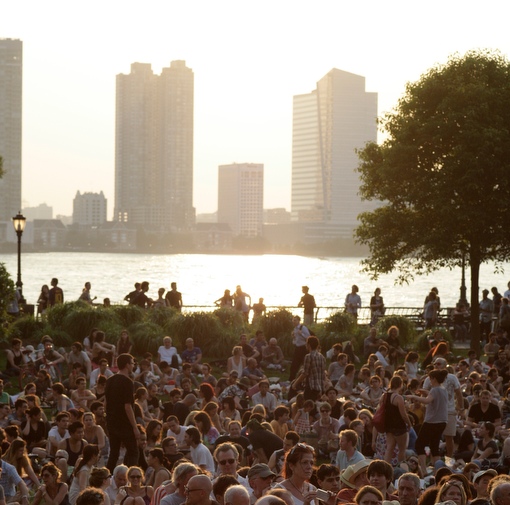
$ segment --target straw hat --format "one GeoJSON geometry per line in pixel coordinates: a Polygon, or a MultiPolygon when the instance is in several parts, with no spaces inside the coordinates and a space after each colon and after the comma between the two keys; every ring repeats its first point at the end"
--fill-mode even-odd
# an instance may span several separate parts
{"type": "Polygon", "coordinates": [[[356,478],[361,474],[366,471],[370,463],[370,460],[365,459],[353,465],[348,466],[342,473],[340,477],[342,483],[347,486],[353,489],[357,489],[354,483],[356,478]]]}

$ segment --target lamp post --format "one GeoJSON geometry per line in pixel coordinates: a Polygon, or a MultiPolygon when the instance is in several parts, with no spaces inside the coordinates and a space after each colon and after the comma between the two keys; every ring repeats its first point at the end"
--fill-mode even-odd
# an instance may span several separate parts
{"type": "Polygon", "coordinates": [[[467,308],[468,304],[466,294],[465,273],[465,254],[463,251],[462,256],[461,270],[462,269],[461,275],[461,279],[460,296],[459,302],[463,303],[467,308]]]}
{"type": "Polygon", "coordinates": [[[23,232],[25,228],[26,222],[26,218],[19,211],[16,216],[12,218],[13,224],[14,229],[17,235],[18,241],[18,262],[17,279],[16,286],[19,291],[20,297],[19,303],[23,304],[26,303],[25,299],[23,298],[22,289],[23,284],[21,278],[21,240],[23,232]]]}

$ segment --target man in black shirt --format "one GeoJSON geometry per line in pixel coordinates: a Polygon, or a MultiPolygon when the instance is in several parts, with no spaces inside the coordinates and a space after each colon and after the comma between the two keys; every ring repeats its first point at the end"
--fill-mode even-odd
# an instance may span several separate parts
{"type": "Polygon", "coordinates": [[[182,294],[177,291],[176,283],[172,281],[171,286],[171,291],[168,291],[165,297],[168,306],[175,309],[180,312],[182,307],[182,294]]]}
{"type": "Polygon", "coordinates": [[[309,286],[302,286],[302,291],[303,295],[298,303],[298,307],[304,307],[304,315],[303,322],[305,326],[311,325],[314,321],[314,310],[316,307],[316,303],[313,295],[309,294],[309,286]]]}
{"type": "Polygon", "coordinates": [[[107,379],[105,392],[107,424],[110,440],[110,452],[107,464],[107,468],[112,472],[117,464],[121,445],[124,444],[126,451],[124,463],[128,467],[136,465],[138,461],[138,446],[137,442],[140,437],[140,432],[137,426],[134,411],[133,381],[131,377],[134,366],[134,358],[129,354],[121,354],[117,360],[119,372],[107,379]]]}

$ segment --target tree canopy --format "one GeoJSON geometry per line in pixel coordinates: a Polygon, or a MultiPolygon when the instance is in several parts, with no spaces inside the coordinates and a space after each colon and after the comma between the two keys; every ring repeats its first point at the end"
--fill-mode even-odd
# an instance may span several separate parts
{"type": "Polygon", "coordinates": [[[378,209],[360,215],[360,225],[355,232],[357,241],[369,246],[370,254],[363,267],[375,278],[381,273],[397,272],[400,283],[409,280],[416,274],[427,273],[444,266],[453,268],[461,265],[463,256],[471,271],[472,341],[478,347],[478,285],[480,263],[494,261],[499,265],[510,257],[509,225],[510,185],[510,62],[499,53],[486,50],[451,56],[447,63],[430,69],[417,82],[407,84],[404,94],[394,109],[378,121],[386,139],[380,144],[370,143],[358,152],[362,199],[381,201],[378,209]]]}

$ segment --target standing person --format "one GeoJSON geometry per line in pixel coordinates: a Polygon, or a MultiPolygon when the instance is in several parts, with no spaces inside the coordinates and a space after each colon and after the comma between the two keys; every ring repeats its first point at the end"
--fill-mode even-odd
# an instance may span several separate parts
{"type": "Polygon", "coordinates": [[[252,303],[251,298],[249,294],[243,292],[241,287],[239,284],[236,288],[234,296],[234,303],[235,309],[243,313],[244,320],[248,323],[248,318],[252,303]],[[246,301],[248,297],[249,302],[246,301]]]}
{"type": "Polygon", "coordinates": [[[438,312],[440,307],[438,298],[436,292],[432,290],[426,298],[426,302],[424,306],[424,317],[426,324],[426,329],[432,328],[436,325],[438,317],[438,312]]]}
{"type": "Polygon", "coordinates": [[[371,297],[370,303],[371,315],[371,319],[370,326],[372,327],[376,325],[380,317],[384,315],[385,311],[384,303],[383,299],[381,295],[381,288],[376,288],[374,292],[374,296],[371,297]]]}
{"type": "Polygon", "coordinates": [[[171,290],[166,293],[165,299],[168,306],[175,309],[180,312],[181,312],[183,304],[182,301],[182,294],[177,291],[177,287],[176,282],[171,282],[171,290]]]}
{"type": "Polygon", "coordinates": [[[303,320],[305,325],[308,326],[314,322],[314,310],[316,307],[316,303],[313,295],[309,294],[309,286],[302,286],[302,291],[303,295],[298,303],[298,307],[304,307],[304,316],[303,320]]]}
{"type": "Polygon", "coordinates": [[[50,283],[52,287],[49,291],[48,298],[48,308],[58,304],[62,304],[64,301],[64,294],[62,289],[58,285],[58,278],[53,278],[50,283]]]}
{"type": "Polygon", "coordinates": [[[49,305],[49,289],[48,285],[44,284],[41,289],[41,292],[37,301],[37,316],[41,315],[42,316],[48,307],[49,305]]]}
{"type": "Polygon", "coordinates": [[[492,319],[494,308],[493,301],[488,298],[489,291],[485,288],[482,292],[482,299],[479,303],[480,316],[480,334],[483,340],[488,341],[488,336],[491,331],[492,319]]]}
{"type": "Polygon", "coordinates": [[[313,336],[309,336],[306,341],[306,348],[309,352],[304,358],[304,369],[302,373],[295,382],[296,385],[302,382],[305,384],[304,393],[305,400],[310,399],[315,401],[319,399],[323,391],[326,375],[326,361],[323,355],[318,352],[319,342],[317,337],[313,336]]]}
{"type": "Polygon", "coordinates": [[[391,379],[388,392],[382,396],[381,403],[385,401],[385,421],[387,445],[384,460],[391,464],[395,447],[398,447],[398,455],[397,459],[399,463],[406,459],[406,451],[409,439],[409,431],[411,427],[411,422],[406,410],[404,400],[401,394],[403,386],[403,382],[400,376],[395,375],[391,379]]]}
{"type": "Polygon", "coordinates": [[[357,285],[353,285],[350,293],[346,296],[345,303],[346,312],[354,316],[357,321],[358,311],[361,307],[361,299],[359,295],[358,296],[359,289],[357,285]]]}
{"type": "Polygon", "coordinates": [[[140,290],[134,299],[130,299],[130,304],[136,305],[142,308],[150,308],[153,302],[153,300],[146,295],[149,289],[149,282],[145,281],[140,284],[140,290]]]}
{"type": "Polygon", "coordinates": [[[96,297],[92,298],[90,292],[91,288],[91,284],[90,282],[86,282],[82,291],[81,295],[80,295],[78,300],[89,304],[92,305],[94,300],[96,299],[96,297]]]}
{"type": "Polygon", "coordinates": [[[258,320],[266,316],[266,307],[264,303],[264,298],[259,298],[259,302],[254,304],[253,306],[253,310],[254,314],[253,313],[252,323],[254,323],[258,320]]]}
{"type": "Polygon", "coordinates": [[[124,462],[128,467],[138,464],[138,447],[137,442],[141,435],[136,423],[134,408],[133,382],[130,377],[134,368],[134,357],[129,354],[121,354],[117,361],[119,372],[107,379],[105,392],[106,404],[107,424],[110,441],[110,452],[107,466],[109,470],[113,471],[119,458],[120,446],[124,444],[126,451],[124,462]]]}
{"type": "Polygon", "coordinates": [[[414,400],[427,405],[424,421],[420,430],[415,446],[422,471],[426,475],[426,459],[425,446],[429,445],[433,464],[440,458],[439,447],[441,436],[447,424],[448,418],[448,393],[443,384],[448,375],[447,370],[432,370],[429,374],[431,388],[427,396],[406,395],[406,399],[414,400]]]}
{"type": "Polygon", "coordinates": [[[233,296],[231,296],[230,291],[231,290],[226,289],[223,296],[215,301],[215,305],[220,307],[221,308],[232,308],[233,304],[233,296]]]}
{"type": "Polygon", "coordinates": [[[310,335],[308,328],[304,325],[300,323],[300,316],[294,316],[293,319],[294,329],[292,335],[292,340],[294,347],[294,352],[290,372],[289,380],[294,381],[307,353],[306,345],[307,339],[310,335]]]}
{"type": "MultiPolygon", "coordinates": [[[[443,385],[447,391],[448,395],[448,418],[447,425],[444,431],[444,435],[446,446],[446,456],[452,458],[454,453],[454,437],[456,436],[457,418],[457,414],[462,415],[464,412],[464,401],[459,380],[454,374],[448,373],[443,385]]],[[[436,358],[434,362],[434,368],[438,370],[446,370],[447,362],[445,358],[436,358]]],[[[431,386],[430,378],[427,377],[423,384],[423,389],[430,390],[431,386]]]]}
{"type": "Polygon", "coordinates": [[[141,285],[138,281],[134,284],[135,290],[127,294],[124,298],[124,300],[129,302],[130,305],[134,304],[134,301],[140,292],[141,290],[141,285]]]}

